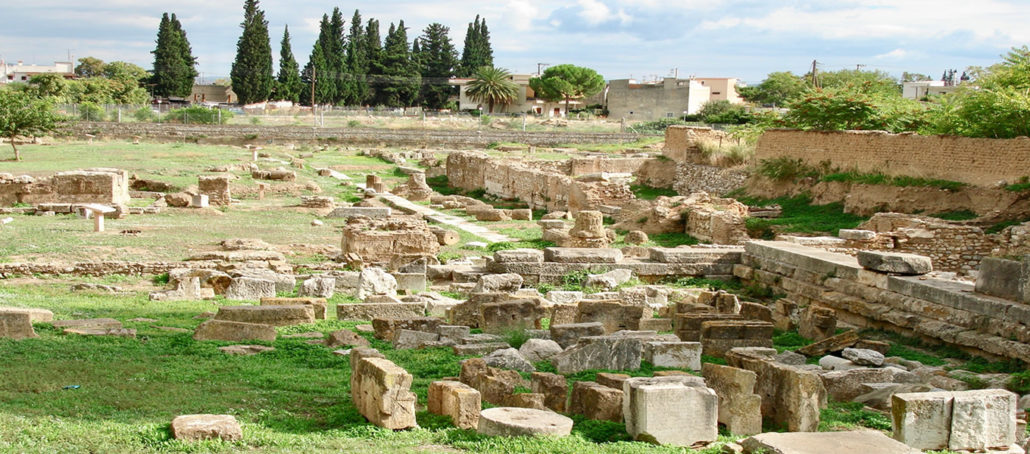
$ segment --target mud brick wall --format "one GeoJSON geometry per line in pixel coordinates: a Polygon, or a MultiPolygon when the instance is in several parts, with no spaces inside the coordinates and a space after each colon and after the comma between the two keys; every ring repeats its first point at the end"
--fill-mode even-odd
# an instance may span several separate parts
{"type": "Polygon", "coordinates": [[[908,176],[956,181],[979,186],[990,186],[1000,181],[1013,182],[1030,174],[1030,138],[1024,137],[1012,139],[986,139],[949,136],[924,136],[912,134],[892,134],[880,131],[821,131],[769,130],[762,135],[757,144],[756,157],[758,161],[779,158],[800,159],[810,165],[815,166],[828,161],[831,167],[856,170],[865,173],[881,172],[893,176],[908,176]]]}
{"type": "Polygon", "coordinates": [[[701,155],[696,145],[698,141],[709,141],[717,143],[728,140],[726,133],[705,127],[675,125],[667,128],[665,135],[665,145],[662,152],[664,156],[678,163],[686,162],[697,163],[707,163],[706,159],[701,155]]]}

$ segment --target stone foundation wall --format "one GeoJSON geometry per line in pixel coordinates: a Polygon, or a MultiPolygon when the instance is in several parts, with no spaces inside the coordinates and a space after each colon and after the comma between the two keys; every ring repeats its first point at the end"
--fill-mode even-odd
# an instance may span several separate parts
{"type": "Polygon", "coordinates": [[[849,240],[849,247],[865,249],[886,249],[923,255],[931,258],[935,269],[966,274],[978,270],[982,259],[991,256],[993,251],[1003,244],[999,235],[987,235],[980,227],[950,223],[933,218],[892,213],[878,213],[858,228],[877,232],[877,236],[867,241],[849,240]]]}
{"type": "Polygon", "coordinates": [[[568,174],[573,177],[589,174],[602,173],[634,173],[650,159],[648,158],[617,158],[590,157],[586,158],[571,158],[569,161],[569,170],[568,174]]]}
{"type": "Polygon", "coordinates": [[[59,173],[43,178],[34,178],[26,176],[15,177],[9,174],[0,175],[0,205],[12,205],[16,203],[36,204],[45,203],[96,203],[108,205],[121,205],[130,202],[127,171],[115,169],[87,169],[59,173]]]}
{"type": "Polygon", "coordinates": [[[996,357],[1019,359],[1030,362],[1030,305],[975,293],[973,284],[918,276],[891,276],[863,269],[854,257],[790,243],[755,241],[746,244],[742,264],[734,267],[734,274],[748,284],[758,284],[769,287],[802,307],[816,306],[834,309],[839,319],[855,326],[885,329],[935,342],[953,345],[965,350],[996,357]]]}
{"type": "Polygon", "coordinates": [[[721,196],[741,187],[745,186],[748,176],[748,172],[739,168],[727,168],[686,162],[677,164],[675,182],[672,188],[679,194],[684,195],[699,192],[705,192],[717,196],[721,196]]]}
{"type": "Polygon", "coordinates": [[[762,135],[757,144],[755,159],[760,160],[783,158],[800,159],[810,165],[816,166],[828,161],[831,167],[856,170],[865,173],[879,172],[894,176],[909,176],[957,181],[979,186],[990,186],[1002,181],[1011,183],[1030,174],[1030,138],[1024,137],[1012,139],[986,139],[949,136],[924,136],[912,134],[892,134],[880,131],[821,131],[769,130],[762,135]]]}
{"type": "Polygon", "coordinates": [[[698,141],[710,141],[718,143],[727,139],[726,133],[705,127],[675,125],[667,128],[665,135],[665,144],[662,155],[678,163],[686,162],[703,163],[707,160],[701,155],[696,145],[698,141]]]}

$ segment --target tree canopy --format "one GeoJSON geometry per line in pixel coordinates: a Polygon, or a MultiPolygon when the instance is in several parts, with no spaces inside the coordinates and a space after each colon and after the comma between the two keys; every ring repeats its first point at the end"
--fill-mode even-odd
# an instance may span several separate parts
{"type": "Polygon", "coordinates": [[[237,44],[237,53],[230,72],[233,90],[241,104],[247,104],[269,100],[273,86],[272,60],[268,24],[264,12],[258,6],[258,0],[245,0],[244,9],[244,19],[240,26],[243,30],[237,44]]]}
{"type": "Polygon", "coordinates": [[[304,88],[300,78],[300,69],[292,51],[288,26],[284,30],[281,46],[279,69],[275,86],[275,94],[274,99],[286,101],[299,102],[301,92],[304,88]]]}
{"type": "Polygon", "coordinates": [[[443,108],[449,98],[454,92],[454,88],[450,85],[449,80],[455,73],[455,68],[458,64],[457,52],[448,35],[449,28],[438,23],[433,23],[425,28],[419,42],[421,51],[417,54],[422,80],[421,98],[424,105],[429,108],[436,109],[443,108]]]}
{"type": "Polygon", "coordinates": [[[14,152],[14,160],[20,161],[21,157],[16,145],[16,137],[32,136],[45,134],[54,130],[58,121],[58,117],[50,100],[46,98],[38,98],[24,91],[0,89],[0,136],[8,138],[14,152]]]}
{"type": "Polygon", "coordinates": [[[530,86],[538,97],[552,101],[565,101],[565,111],[569,111],[570,100],[584,98],[599,93],[604,87],[604,78],[593,69],[567,64],[548,67],[540,77],[530,79],[530,86]]]}
{"type": "Polygon", "coordinates": [[[489,33],[485,18],[481,18],[478,14],[473,22],[469,23],[464,41],[463,49],[458,72],[458,76],[465,77],[472,76],[478,69],[484,66],[493,66],[493,55],[489,33]]]}
{"type": "Polygon", "coordinates": [[[801,96],[808,88],[808,84],[800,77],[789,72],[775,72],[768,74],[763,82],[755,86],[741,87],[737,90],[743,98],[750,102],[762,105],[770,105],[782,107],[801,96]]]}
{"type": "Polygon", "coordinates": [[[466,94],[473,100],[480,103],[488,103],[488,113],[492,114],[495,104],[510,104],[516,101],[518,96],[518,86],[512,81],[510,72],[503,68],[496,68],[489,66],[483,66],[476,71],[473,78],[469,83],[466,89],[466,94]]]}
{"type": "Polygon", "coordinates": [[[153,52],[154,58],[153,74],[151,82],[154,86],[153,92],[155,96],[170,97],[168,96],[185,97],[191,93],[194,81],[198,74],[195,68],[196,60],[192,55],[192,51],[181,24],[174,14],[163,13],[157,36],[157,46],[153,52]]]}
{"type": "Polygon", "coordinates": [[[418,96],[421,83],[421,77],[417,66],[413,60],[407,39],[406,28],[401,20],[396,26],[391,25],[383,46],[381,63],[382,71],[382,76],[377,78],[376,89],[376,104],[391,107],[403,107],[413,105],[418,96]]]}

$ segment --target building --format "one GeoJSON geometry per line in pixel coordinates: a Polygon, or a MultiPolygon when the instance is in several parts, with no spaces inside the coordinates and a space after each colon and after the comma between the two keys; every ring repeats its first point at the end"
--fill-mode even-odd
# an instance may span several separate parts
{"type": "Polygon", "coordinates": [[[740,104],[744,102],[735,89],[739,81],[735,78],[695,78],[683,79],[667,77],[660,81],[640,83],[632,79],[611,80],[606,88],[605,103],[609,118],[624,118],[628,120],[652,121],[664,118],[675,118],[685,115],[692,115],[698,113],[704,104],[710,101],[725,100],[735,104],[740,104]]]}
{"type": "Polygon", "coordinates": [[[52,65],[25,65],[22,61],[18,61],[17,64],[9,64],[5,61],[0,60],[0,84],[5,84],[15,82],[27,83],[32,76],[41,74],[54,73],[62,75],[66,79],[71,79],[75,78],[73,62],[56,62],[52,65]]]}
{"type": "MultiPolygon", "coordinates": [[[[538,75],[532,74],[516,74],[509,77],[518,87],[517,99],[515,103],[501,105],[495,104],[493,110],[494,114],[516,114],[529,113],[551,117],[566,117],[565,101],[553,102],[537,98],[533,89],[529,85],[529,80],[538,75]]],[[[467,85],[475,79],[467,78],[455,78],[450,80],[450,84],[459,86],[459,110],[474,110],[481,109],[485,114],[489,109],[487,104],[474,101],[467,95],[467,85]]],[[[570,109],[577,109],[584,104],[582,100],[572,100],[569,104],[570,109]]]]}
{"type": "Polygon", "coordinates": [[[903,82],[903,97],[907,99],[919,100],[934,95],[942,95],[955,91],[958,87],[954,85],[949,85],[942,81],[916,81],[912,82],[903,82]]]}
{"type": "Polygon", "coordinates": [[[740,81],[735,78],[692,78],[692,80],[697,81],[703,86],[710,88],[710,94],[709,101],[715,101],[726,100],[733,104],[743,104],[744,100],[738,93],[736,89],[740,81]]]}
{"type": "Polygon", "coordinates": [[[237,97],[230,86],[213,84],[194,84],[187,101],[196,104],[230,104],[238,101],[237,97]]]}

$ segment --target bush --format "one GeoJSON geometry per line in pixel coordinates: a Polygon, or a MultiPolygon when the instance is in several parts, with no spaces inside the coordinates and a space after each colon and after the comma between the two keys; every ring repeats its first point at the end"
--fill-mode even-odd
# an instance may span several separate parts
{"type": "Polygon", "coordinates": [[[226,110],[222,111],[218,109],[213,109],[200,106],[192,106],[184,108],[173,109],[165,116],[164,121],[174,123],[199,124],[226,124],[233,116],[233,112],[226,110]]]}
{"type": "Polygon", "coordinates": [[[733,104],[726,100],[717,100],[705,103],[702,107],[698,115],[703,122],[711,124],[747,124],[754,118],[743,105],[733,104]]]}
{"type": "Polygon", "coordinates": [[[149,107],[141,107],[133,112],[132,115],[135,120],[139,122],[151,122],[156,120],[159,116],[149,107]]]}
{"type": "Polygon", "coordinates": [[[786,157],[761,160],[756,171],[761,175],[776,181],[789,181],[794,182],[806,177],[818,177],[820,174],[819,169],[808,165],[801,159],[793,159],[786,157]]]}
{"type": "Polygon", "coordinates": [[[104,109],[95,103],[86,102],[79,105],[79,119],[86,121],[105,121],[105,114],[104,109]]]}
{"type": "Polygon", "coordinates": [[[669,126],[676,125],[686,124],[686,122],[679,118],[666,118],[648,122],[643,122],[631,128],[636,132],[644,134],[664,134],[665,131],[669,126]]]}

